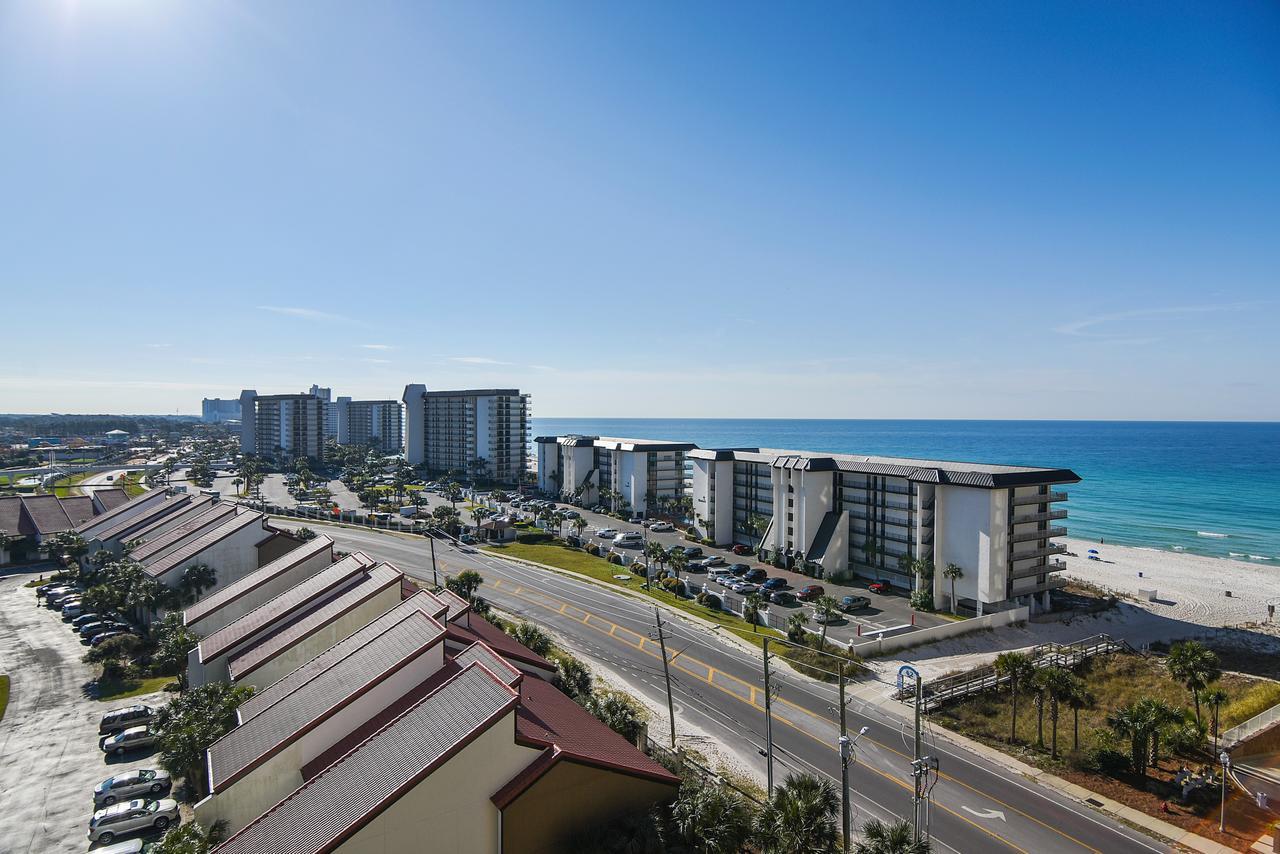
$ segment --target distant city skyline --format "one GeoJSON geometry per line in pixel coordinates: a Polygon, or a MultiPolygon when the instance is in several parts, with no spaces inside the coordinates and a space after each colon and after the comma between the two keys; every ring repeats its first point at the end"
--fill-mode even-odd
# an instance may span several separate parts
{"type": "Polygon", "coordinates": [[[311,5],[20,2],[0,6],[0,187],[0,285],[5,322],[0,411],[23,412],[199,414],[201,398],[306,391],[314,382],[352,398],[398,398],[409,381],[434,389],[516,387],[531,394],[533,417],[707,417],[1280,420],[1280,377],[1273,336],[1280,321],[1280,95],[1280,8],[1273,4],[1048,2],[917,8],[886,2],[793,9],[765,4],[389,4],[365,10],[311,5]]]}

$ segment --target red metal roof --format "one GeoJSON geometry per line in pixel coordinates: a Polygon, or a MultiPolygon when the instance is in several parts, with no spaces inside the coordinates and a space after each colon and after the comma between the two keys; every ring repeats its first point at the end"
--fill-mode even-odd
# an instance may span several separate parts
{"type": "Polygon", "coordinates": [[[550,671],[554,671],[555,667],[551,662],[533,652],[490,623],[475,614],[471,614],[469,619],[470,625],[466,626],[456,623],[450,623],[447,628],[449,639],[468,646],[478,640],[483,641],[500,654],[508,658],[550,671]]]}

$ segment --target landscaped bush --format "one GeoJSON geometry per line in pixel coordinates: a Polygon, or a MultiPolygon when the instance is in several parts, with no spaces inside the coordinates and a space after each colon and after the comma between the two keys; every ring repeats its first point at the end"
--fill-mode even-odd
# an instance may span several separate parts
{"type": "Polygon", "coordinates": [[[666,590],[676,595],[681,596],[685,594],[685,584],[682,579],[667,577],[661,580],[660,585],[666,590]]]}
{"type": "Polygon", "coordinates": [[[619,555],[615,553],[609,554],[607,559],[609,563],[621,566],[623,563],[623,558],[619,555]]]}
{"type": "Polygon", "coordinates": [[[910,604],[913,609],[919,611],[930,611],[934,610],[934,602],[932,593],[930,590],[922,588],[911,593],[910,598],[910,604]]]}
{"type": "Polygon", "coordinates": [[[522,533],[517,535],[517,542],[530,545],[550,542],[555,539],[552,534],[544,532],[536,533],[522,533]]]}
{"type": "Polygon", "coordinates": [[[697,603],[713,610],[721,610],[722,606],[721,598],[718,595],[704,591],[698,594],[696,599],[697,603]]]}

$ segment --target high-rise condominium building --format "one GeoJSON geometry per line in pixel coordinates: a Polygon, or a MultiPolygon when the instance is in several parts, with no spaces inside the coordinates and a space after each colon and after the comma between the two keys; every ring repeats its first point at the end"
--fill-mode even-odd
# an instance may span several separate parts
{"type": "Polygon", "coordinates": [[[396,400],[353,400],[348,397],[338,397],[335,409],[338,429],[337,438],[338,444],[368,446],[389,454],[399,454],[403,449],[402,404],[396,400]]]}
{"type": "Polygon", "coordinates": [[[570,435],[536,438],[539,489],[554,495],[562,495],[587,506],[602,503],[611,507],[629,507],[634,513],[644,514],[684,495],[685,456],[697,447],[694,443],[570,435]]]}
{"type": "Polygon", "coordinates": [[[917,561],[927,561],[931,568],[934,600],[942,604],[950,594],[952,581],[943,574],[952,564],[961,571],[954,587],[959,604],[979,612],[1018,603],[1046,606],[1049,591],[1065,582],[1054,574],[1065,567],[1056,558],[1066,547],[1051,540],[1065,535],[1066,510],[1054,508],[1068,497],[1054,485],[1080,481],[1071,470],[752,448],[691,451],[693,512],[699,531],[717,544],[741,543],[804,566],[822,577],[888,580],[898,587],[914,589],[917,561]]]}
{"type": "Polygon", "coordinates": [[[325,400],[311,394],[258,395],[253,389],[241,392],[241,451],[281,462],[301,457],[323,460],[324,455],[325,433],[324,424],[327,407],[325,400]]]}
{"type": "Polygon", "coordinates": [[[403,399],[405,406],[405,448],[407,461],[413,465],[424,465],[432,473],[459,472],[465,476],[492,480],[505,484],[519,484],[526,470],[526,450],[530,413],[530,397],[516,389],[493,389],[446,391],[427,391],[424,384],[406,385],[403,399]]]}
{"type": "Polygon", "coordinates": [[[308,393],[325,402],[325,412],[324,431],[326,440],[337,440],[338,434],[338,412],[333,400],[331,388],[323,387],[313,384],[308,393]]]}
{"type": "Polygon", "coordinates": [[[241,419],[241,402],[237,399],[204,398],[202,402],[202,422],[219,423],[241,419]]]}

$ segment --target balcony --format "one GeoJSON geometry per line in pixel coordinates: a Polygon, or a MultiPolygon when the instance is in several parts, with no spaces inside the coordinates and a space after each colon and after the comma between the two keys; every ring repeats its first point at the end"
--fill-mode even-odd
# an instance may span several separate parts
{"type": "Polygon", "coordinates": [[[1022,505],[1064,501],[1068,499],[1068,494],[1064,492],[1050,492],[1040,494],[1017,496],[1012,500],[1015,506],[1022,505]]]}
{"type": "Polygon", "coordinates": [[[1057,543],[1051,543],[1047,546],[1021,552],[1014,551],[1012,555],[1012,561],[1018,561],[1064,553],[1068,550],[1065,544],[1057,543]]]}
{"type": "Polygon", "coordinates": [[[1012,534],[1010,540],[1015,543],[1066,536],[1068,530],[1064,527],[1050,527],[1038,530],[1012,534]]]}
{"type": "Polygon", "coordinates": [[[1056,561],[1050,560],[1033,566],[1010,571],[1010,579],[1020,579],[1043,575],[1064,570],[1066,567],[1062,561],[1056,561]]]}
{"type": "Polygon", "coordinates": [[[1019,515],[1015,515],[1012,521],[1015,524],[1066,519],[1068,514],[1066,510],[1053,510],[1048,511],[1019,515]]]}

